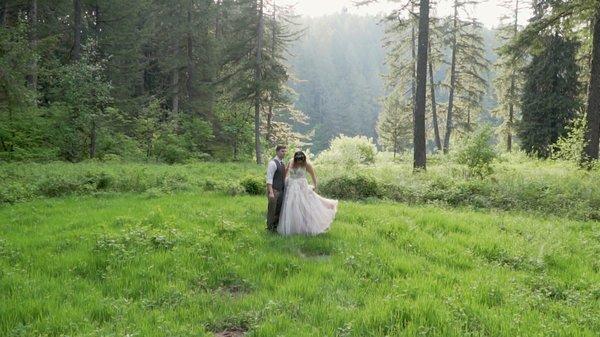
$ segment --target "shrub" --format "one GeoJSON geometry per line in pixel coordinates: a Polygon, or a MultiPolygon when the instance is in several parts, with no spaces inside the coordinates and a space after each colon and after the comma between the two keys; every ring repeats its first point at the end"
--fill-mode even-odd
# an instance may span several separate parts
{"type": "Polygon", "coordinates": [[[207,153],[193,153],[190,158],[185,161],[186,164],[196,164],[210,161],[213,159],[211,155],[207,153]]]}
{"type": "MultiPolygon", "coordinates": [[[[136,140],[120,133],[113,133],[106,130],[99,134],[97,154],[104,162],[110,162],[115,163],[122,162],[144,160],[145,155],[136,140]]],[[[112,110],[110,107],[108,110],[112,110]]]]}
{"type": "Polygon", "coordinates": [[[457,155],[457,163],[467,166],[471,174],[481,178],[490,174],[493,172],[492,164],[497,155],[492,146],[492,129],[489,127],[484,127],[468,137],[458,150],[457,155]]]}
{"type": "Polygon", "coordinates": [[[208,191],[215,191],[217,188],[218,183],[211,179],[206,179],[204,182],[203,186],[203,190],[208,191]]]}
{"type": "Polygon", "coordinates": [[[144,196],[149,199],[156,198],[157,198],[164,195],[164,193],[162,189],[155,187],[149,189],[144,192],[144,196]]]}
{"type": "Polygon", "coordinates": [[[244,188],[246,192],[247,193],[251,195],[259,195],[264,193],[265,191],[265,182],[261,179],[257,177],[253,176],[249,176],[245,178],[239,183],[244,187],[244,188]]]}
{"type": "Polygon", "coordinates": [[[78,190],[79,184],[75,181],[62,176],[49,176],[40,181],[38,185],[38,190],[40,195],[50,197],[57,197],[76,192],[78,190]]]}
{"type": "Polygon", "coordinates": [[[106,155],[102,156],[102,161],[110,163],[118,163],[123,162],[123,158],[120,155],[116,154],[108,153],[110,154],[104,154],[106,155]]]}
{"type": "Polygon", "coordinates": [[[177,144],[167,143],[159,143],[157,146],[157,154],[159,159],[169,164],[184,163],[188,159],[189,153],[182,147],[177,144]]]}
{"type": "Polygon", "coordinates": [[[106,190],[110,187],[114,180],[113,176],[105,172],[87,172],[82,178],[82,185],[90,185],[93,189],[100,190],[106,190]]]}
{"type": "Polygon", "coordinates": [[[26,200],[32,196],[32,192],[27,189],[22,183],[18,182],[10,182],[6,183],[0,184],[0,204],[5,203],[14,203],[20,201],[26,200]]]}
{"type": "Polygon", "coordinates": [[[115,181],[115,190],[121,191],[136,192],[144,192],[149,188],[155,185],[155,181],[151,180],[151,174],[147,170],[143,169],[136,169],[127,167],[123,167],[116,176],[118,177],[118,181],[115,181]]]}
{"type": "Polygon", "coordinates": [[[158,178],[162,186],[162,190],[165,192],[171,192],[188,190],[190,186],[188,176],[184,175],[185,174],[174,172],[176,173],[167,173],[162,176],[158,178]]]}
{"type": "Polygon", "coordinates": [[[577,163],[581,163],[583,159],[583,152],[586,145],[585,133],[586,127],[586,120],[584,115],[574,121],[573,125],[567,127],[568,132],[566,136],[560,137],[552,147],[552,153],[551,157],[554,159],[560,159],[570,161],[577,163]]]}
{"type": "Polygon", "coordinates": [[[359,175],[355,176],[339,176],[326,181],[321,186],[321,193],[330,197],[344,199],[363,199],[373,197],[380,197],[381,195],[377,181],[371,177],[363,175],[359,175]]]}
{"type": "Polygon", "coordinates": [[[231,196],[243,195],[246,191],[244,187],[238,184],[226,184],[224,188],[225,193],[231,196]]]}
{"type": "Polygon", "coordinates": [[[374,164],[377,153],[377,149],[371,138],[363,136],[349,137],[342,135],[332,140],[332,141],[329,149],[322,152],[317,158],[316,163],[333,164],[348,166],[354,166],[358,164],[374,164]]]}

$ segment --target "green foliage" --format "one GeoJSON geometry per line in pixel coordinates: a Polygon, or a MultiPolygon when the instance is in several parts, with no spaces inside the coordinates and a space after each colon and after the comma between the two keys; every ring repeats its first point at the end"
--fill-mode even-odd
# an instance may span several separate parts
{"type": "Polygon", "coordinates": [[[383,110],[379,116],[377,127],[378,141],[386,150],[391,151],[395,154],[400,152],[408,147],[412,142],[412,111],[411,106],[402,101],[397,92],[389,95],[385,100],[383,110]]]}
{"type": "Polygon", "coordinates": [[[47,122],[43,117],[44,111],[31,107],[29,108],[12,110],[7,113],[0,112],[0,159],[7,161],[26,161],[33,160],[41,162],[46,162],[56,159],[60,150],[56,143],[47,144],[47,140],[54,140],[58,133],[47,122]]]}
{"type": "Polygon", "coordinates": [[[490,175],[493,171],[492,163],[497,157],[497,155],[492,144],[493,138],[493,130],[489,127],[484,127],[467,137],[461,147],[457,151],[457,163],[467,166],[471,174],[475,175],[481,178],[490,175]]]}
{"type": "Polygon", "coordinates": [[[216,154],[216,158],[229,159],[236,161],[244,159],[249,161],[252,157],[253,143],[254,139],[252,122],[248,115],[250,109],[250,105],[243,103],[234,103],[227,99],[223,98],[216,103],[215,110],[215,114],[218,121],[222,128],[220,134],[221,141],[214,145],[221,151],[216,154]]]}
{"type": "Polygon", "coordinates": [[[126,135],[121,133],[114,133],[109,135],[102,133],[103,136],[98,140],[98,157],[104,161],[115,162],[125,161],[136,162],[143,161],[146,157],[143,149],[135,138],[126,135]]]}
{"type": "Polygon", "coordinates": [[[579,118],[575,119],[572,125],[567,128],[567,134],[556,141],[552,148],[552,159],[560,159],[570,161],[576,163],[582,163],[584,150],[586,142],[585,138],[586,126],[586,120],[585,116],[580,116],[579,118]]]}
{"type": "Polygon", "coordinates": [[[577,48],[577,43],[558,34],[540,37],[542,45],[534,54],[531,62],[525,69],[526,83],[521,101],[522,111],[522,119],[518,126],[518,134],[521,141],[521,147],[529,154],[542,158],[550,157],[552,147],[560,137],[566,135],[568,126],[572,123],[580,103],[578,99],[579,87],[578,75],[579,69],[575,59],[577,48]]]}
{"type": "MultiPolygon", "coordinates": [[[[111,0],[94,3],[84,1],[72,3],[62,1],[51,7],[45,1],[20,4],[10,1],[1,7],[0,49],[0,159],[14,161],[59,159],[74,162],[116,154],[127,160],[155,160],[171,163],[203,160],[207,157],[223,160],[251,158],[253,136],[251,108],[258,100],[262,111],[269,112],[273,126],[271,135],[279,139],[288,134],[298,135],[289,123],[302,121],[303,114],[291,106],[293,92],[286,85],[289,76],[285,60],[290,43],[299,36],[293,16],[287,7],[263,3],[264,33],[261,38],[262,57],[260,78],[255,79],[258,14],[257,3],[250,0],[209,2],[178,0],[167,3],[144,1],[125,3],[111,0]],[[73,29],[81,30],[81,41],[74,41],[73,29]],[[81,17],[81,22],[73,22],[75,17],[81,17]]],[[[266,133],[261,129],[260,138],[266,133]]]]}
{"type": "Polygon", "coordinates": [[[326,164],[337,164],[343,167],[351,167],[360,164],[371,164],[375,162],[375,157],[377,153],[377,148],[373,143],[372,139],[362,136],[351,137],[340,135],[332,140],[329,149],[324,151],[317,157],[316,162],[326,164]]]}
{"type": "Polygon", "coordinates": [[[23,20],[18,19],[15,25],[11,30],[4,27],[0,27],[0,68],[2,71],[0,78],[0,112],[4,118],[5,114],[9,115],[11,111],[25,109],[34,105],[35,99],[35,93],[27,86],[27,82],[24,80],[29,71],[29,67],[30,63],[36,56],[30,48],[27,36],[27,25],[23,20]]]}
{"type": "MultiPolygon", "coordinates": [[[[382,160],[373,165],[361,167],[361,175],[367,175],[375,178],[377,191],[369,194],[381,198],[414,204],[433,203],[459,207],[469,207],[510,211],[538,212],[582,219],[595,219],[600,218],[597,208],[600,204],[600,192],[592,192],[589,186],[596,186],[600,178],[600,172],[595,168],[590,172],[579,169],[575,163],[534,160],[521,153],[516,152],[512,154],[502,154],[494,164],[494,170],[488,179],[473,179],[468,175],[463,174],[464,166],[439,155],[430,156],[428,170],[419,174],[412,174],[412,156],[394,160],[391,153],[386,156],[378,156],[382,160]]],[[[318,165],[317,170],[324,195],[334,197],[340,193],[346,178],[349,182],[345,189],[353,191],[352,182],[354,175],[351,171],[345,171],[341,175],[339,165],[318,165]],[[330,179],[336,183],[329,188],[330,179]]]]}
{"type": "Polygon", "coordinates": [[[135,133],[138,137],[140,142],[143,146],[147,159],[154,153],[155,140],[159,137],[161,129],[159,122],[160,117],[166,112],[162,109],[158,100],[154,99],[145,107],[143,109],[136,122],[136,131],[135,133]]]}
{"type": "Polygon", "coordinates": [[[30,72],[30,65],[36,56],[31,49],[28,42],[26,23],[19,18],[12,30],[0,26],[0,160],[36,160],[43,161],[56,157],[56,148],[44,144],[44,140],[47,139],[49,126],[41,117],[41,112],[35,109],[36,101],[36,92],[29,87],[25,78],[30,72]]]}
{"type": "Polygon", "coordinates": [[[189,117],[184,120],[182,124],[183,129],[182,133],[185,140],[186,148],[189,152],[198,155],[205,153],[209,150],[209,144],[214,140],[214,136],[212,128],[209,122],[197,117],[189,117]]]}
{"type": "MultiPolygon", "coordinates": [[[[111,156],[106,156],[105,162],[91,161],[75,164],[70,164],[57,162],[49,164],[35,164],[31,163],[23,164],[15,163],[0,165],[0,204],[19,202],[41,197],[55,197],[59,196],[133,192],[137,193],[146,192],[153,194],[172,193],[190,190],[207,190],[236,195],[246,193],[246,189],[237,182],[251,175],[256,178],[263,171],[255,165],[234,164],[197,163],[184,165],[144,164],[121,163],[119,159],[110,161],[111,156]]],[[[264,191],[264,182],[260,189],[264,191]]]]}
{"type": "Polygon", "coordinates": [[[325,181],[326,182],[320,184],[320,190],[323,194],[333,198],[357,200],[358,199],[364,199],[368,198],[379,197],[382,195],[380,189],[376,180],[368,175],[360,175],[350,176],[346,175],[334,177],[325,181]]]}
{"type": "MultiPolygon", "coordinates": [[[[488,90],[488,85],[486,76],[489,71],[490,63],[486,58],[484,41],[482,33],[483,29],[483,24],[474,17],[472,18],[458,18],[458,26],[455,33],[457,45],[456,73],[455,92],[453,114],[453,126],[456,130],[465,133],[471,132],[476,124],[478,118],[484,111],[483,100],[488,90]]],[[[448,74],[445,85],[450,86],[450,74],[448,74]]],[[[466,3],[457,1],[459,8],[464,7],[466,3]]],[[[451,41],[452,37],[448,36],[448,41],[451,41]]],[[[451,27],[449,34],[454,31],[451,27]]],[[[450,18],[446,24],[450,25],[450,18]]]]}
{"type": "Polygon", "coordinates": [[[156,158],[169,164],[183,163],[190,157],[190,152],[184,148],[182,140],[173,133],[172,129],[164,128],[161,133],[160,137],[156,142],[153,153],[156,155],[156,158]]]}
{"type": "Polygon", "coordinates": [[[520,120],[520,95],[523,89],[523,83],[524,79],[522,73],[527,61],[526,54],[516,48],[510,48],[510,41],[516,39],[521,29],[517,21],[520,10],[518,0],[510,0],[502,3],[505,8],[514,14],[504,18],[496,34],[497,38],[501,40],[503,44],[498,50],[499,57],[494,65],[498,72],[498,76],[494,80],[494,84],[498,101],[498,105],[493,111],[494,114],[502,118],[503,122],[500,128],[501,133],[506,137],[506,147],[508,151],[512,150],[513,139],[516,121],[520,120]]]}
{"type": "MultiPolygon", "coordinates": [[[[464,173],[464,165],[455,163],[440,155],[431,156],[428,171],[416,175],[412,173],[412,157],[408,155],[394,159],[391,153],[379,154],[375,165],[361,165],[359,174],[354,170],[341,170],[338,163],[317,165],[316,170],[319,182],[319,192],[326,196],[344,199],[368,199],[377,198],[417,204],[426,203],[438,203],[454,206],[552,214],[581,219],[600,219],[600,188],[596,188],[600,179],[598,167],[588,171],[580,170],[574,162],[533,160],[522,153],[502,154],[494,164],[494,170],[489,179],[472,179],[464,173]]],[[[46,164],[16,163],[0,165],[0,203],[17,203],[37,198],[70,195],[101,195],[109,193],[144,193],[148,196],[159,197],[164,194],[186,191],[194,192],[209,191],[234,195],[264,193],[264,182],[260,178],[264,173],[264,167],[248,164],[197,163],[184,165],[142,164],[91,161],[77,164],[57,163],[46,164]]]]}
{"type": "Polygon", "coordinates": [[[110,93],[111,87],[104,74],[104,61],[96,61],[95,45],[89,44],[86,48],[81,60],[52,70],[48,75],[59,79],[53,85],[49,93],[56,113],[54,121],[55,135],[61,158],[70,161],[78,161],[89,158],[97,157],[98,135],[107,120],[106,109],[110,106],[112,99],[110,93]]]}
{"type": "Polygon", "coordinates": [[[153,158],[169,164],[184,163],[194,155],[197,159],[202,159],[207,141],[212,138],[212,131],[206,122],[195,118],[188,119],[182,124],[183,130],[178,129],[179,124],[177,119],[164,120],[164,116],[169,112],[161,107],[161,102],[155,99],[145,107],[137,120],[136,132],[139,142],[143,145],[147,160],[153,158]]]}
{"type": "Polygon", "coordinates": [[[243,179],[240,183],[242,187],[244,187],[246,193],[250,194],[251,195],[260,195],[265,193],[265,184],[264,179],[262,179],[256,176],[248,176],[243,179]]]}

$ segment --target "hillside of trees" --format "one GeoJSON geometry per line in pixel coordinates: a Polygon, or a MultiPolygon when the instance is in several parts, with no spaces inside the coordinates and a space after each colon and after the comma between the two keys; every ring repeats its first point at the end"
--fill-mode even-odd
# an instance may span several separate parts
{"type": "Polygon", "coordinates": [[[502,1],[510,14],[496,30],[485,29],[468,8],[481,1],[450,1],[454,12],[444,16],[429,16],[430,2],[407,1],[396,10],[381,17],[351,15],[345,12],[318,18],[299,18],[291,6],[282,6],[275,0],[180,0],[167,3],[149,0],[126,2],[111,0],[4,0],[0,5],[0,157],[4,161],[32,160],[37,161],[60,160],[75,162],[104,157],[138,161],[183,162],[190,160],[253,161],[262,164],[276,143],[310,148],[313,154],[327,148],[331,140],[340,134],[372,137],[380,148],[394,153],[410,150],[424,158],[425,153],[446,152],[487,124],[494,128],[494,141],[510,152],[514,145],[536,157],[598,158],[598,77],[598,23],[598,0],[557,1],[502,1]],[[535,9],[526,26],[518,24],[525,5],[535,9]]]}

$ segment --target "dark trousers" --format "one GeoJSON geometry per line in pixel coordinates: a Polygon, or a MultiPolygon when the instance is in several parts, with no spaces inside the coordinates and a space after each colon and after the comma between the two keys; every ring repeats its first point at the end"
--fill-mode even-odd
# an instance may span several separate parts
{"type": "Polygon", "coordinates": [[[278,224],[282,205],[283,197],[284,192],[279,190],[273,189],[274,195],[274,199],[268,198],[267,222],[267,229],[271,231],[276,231],[278,224]]]}

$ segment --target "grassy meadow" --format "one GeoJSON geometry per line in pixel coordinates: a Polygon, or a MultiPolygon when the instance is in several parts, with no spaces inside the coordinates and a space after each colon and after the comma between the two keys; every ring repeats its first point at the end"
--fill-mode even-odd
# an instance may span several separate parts
{"type": "MultiPolygon", "coordinates": [[[[251,165],[207,164],[180,166],[124,164],[66,164],[32,165],[12,164],[1,169],[4,175],[20,176],[23,187],[37,184],[28,198],[0,206],[0,336],[424,336],[597,336],[600,329],[600,223],[536,213],[473,209],[443,205],[416,205],[370,198],[362,202],[343,201],[330,232],[316,237],[280,237],[264,231],[265,197],[249,195],[234,187],[234,182],[249,175],[262,175],[262,168],[251,165]],[[72,193],[57,193],[55,198],[39,195],[40,187],[93,177],[103,172],[108,177],[103,189],[94,181],[72,193]]],[[[333,174],[322,168],[324,182],[333,174]]],[[[430,175],[443,175],[432,168],[430,175]]]]}

